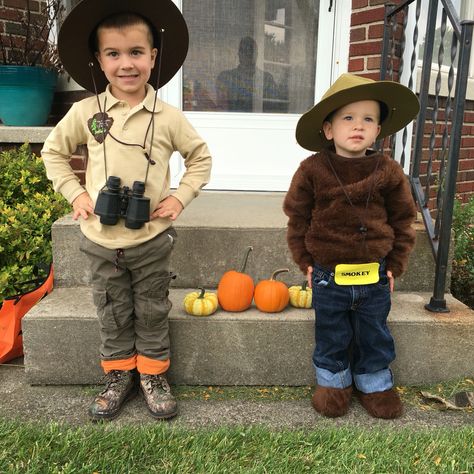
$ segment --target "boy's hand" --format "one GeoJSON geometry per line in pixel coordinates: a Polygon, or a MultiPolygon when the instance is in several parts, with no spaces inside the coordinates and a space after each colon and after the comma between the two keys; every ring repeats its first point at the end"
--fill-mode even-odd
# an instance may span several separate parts
{"type": "Polygon", "coordinates": [[[84,192],[75,198],[72,203],[73,209],[73,219],[76,220],[80,217],[87,219],[89,214],[93,214],[93,203],[88,193],[84,192]]]}
{"type": "Polygon", "coordinates": [[[387,270],[387,276],[389,280],[390,292],[393,293],[394,289],[394,284],[395,280],[391,271],[389,270],[387,270]]]}
{"type": "Polygon", "coordinates": [[[151,219],[160,218],[164,218],[169,217],[173,222],[179,216],[183,209],[183,206],[180,201],[176,198],[172,196],[169,196],[162,201],[161,201],[155,210],[151,213],[151,219]]]}
{"type": "Polygon", "coordinates": [[[307,279],[308,287],[311,288],[312,288],[312,277],[313,267],[311,266],[310,265],[307,269],[307,279]]]}

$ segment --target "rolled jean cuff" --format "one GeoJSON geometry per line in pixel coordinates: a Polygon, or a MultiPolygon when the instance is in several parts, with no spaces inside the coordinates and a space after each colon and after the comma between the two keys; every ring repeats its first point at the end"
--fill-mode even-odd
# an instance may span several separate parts
{"type": "Polygon", "coordinates": [[[350,367],[339,372],[334,373],[326,369],[315,366],[315,368],[317,383],[320,386],[335,388],[346,388],[352,385],[352,379],[350,367]]]}
{"type": "Polygon", "coordinates": [[[364,393],[369,393],[380,392],[388,390],[393,387],[393,376],[392,371],[388,368],[371,373],[361,374],[353,374],[355,384],[358,390],[364,393]]]}

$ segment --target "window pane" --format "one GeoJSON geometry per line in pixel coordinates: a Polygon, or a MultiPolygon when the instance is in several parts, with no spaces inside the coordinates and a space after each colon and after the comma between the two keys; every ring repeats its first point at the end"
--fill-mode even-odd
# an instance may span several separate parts
{"type": "MultiPolygon", "coordinates": [[[[441,28],[442,6],[441,2],[438,6],[437,17],[436,23],[437,22],[434,39],[432,62],[434,71],[438,69],[438,56],[441,43],[441,28]]],[[[446,27],[443,44],[444,50],[442,66],[451,66],[451,52],[453,29],[448,16],[446,27]]],[[[422,63],[425,46],[425,41],[427,25],[428,6],[427,4],[422,7],[426,13],[420,17],[420,23],[421,39],[418,60],[420,64],[422,63]]],[[[453,6],[459,17],[461,10],[461,6],[465,8],[464,4],[467,0],[452,0],[453,6]]],[[[453,62],[457,65],[457,54],[453,62]]]]}
{"type": "Polygon", "coordinates": [[[279,113],[302,113],[314,103],[317,26],[318,22],[319,0],[183,0],[183,11],[190,33],[190,48],[183,69],[183,110],[203,111],[260,112],[279,113]]]}

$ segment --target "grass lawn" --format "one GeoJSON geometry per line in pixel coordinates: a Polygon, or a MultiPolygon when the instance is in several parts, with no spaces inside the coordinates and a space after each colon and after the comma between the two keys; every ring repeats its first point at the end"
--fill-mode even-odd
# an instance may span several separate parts
{"type": "Polygon", "coordinates": [[[271,431],[264,428],[221,428],[213,430],[188,430],[173,428],[163,423],[141,427],[116,428],[113,424],[102,424],[78,428],[70,428],[52,423],[24,425],[12,422],[0,422],[0,473],[179,473],[297,473],[306,472],[331,473],[474,473],[474,428],[440,429],[430,431],[398,430],[325,429],[312,431],[271,431]]]}

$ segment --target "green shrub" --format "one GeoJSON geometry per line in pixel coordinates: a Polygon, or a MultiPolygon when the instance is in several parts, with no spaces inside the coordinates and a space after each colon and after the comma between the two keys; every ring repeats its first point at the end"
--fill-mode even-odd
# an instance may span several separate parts
{"type": "MultiPolygon", "coordinates": [[[[21,148],[0,152],[0,303],[5,298],[17,294],[20,287],[22,292],[30,290],[32,286],[21,284],[36,277],[36,266],[44,263],[48,264],[52,262],[51,239],[51,226],[54,221],[69,211],[70,207],[66,200],[61,196],[53,191],[51,184],[47,178],[42,160],[30,151],[29,146],[25,144],[21,148]]],[[[43,276],[40,269],[38,276],[43,276]]]]}
{"type": "Polygon", "coordinates": [[[463,205],[460,200],[455,201],[453,218],[454,244],[454,254],[451,289],[452,294],[458,299],[474,309],[474,197],[471,197],[469,201],[463,205]]]}

